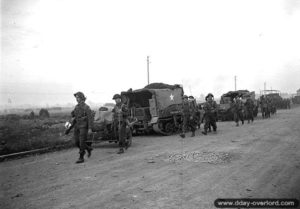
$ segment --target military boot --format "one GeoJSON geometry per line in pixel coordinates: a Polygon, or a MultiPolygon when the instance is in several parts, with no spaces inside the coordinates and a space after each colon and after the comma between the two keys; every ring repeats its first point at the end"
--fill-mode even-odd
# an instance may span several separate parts
{"type": "Polygon", "coordinates": [[[237,128],[239,125],[239,123],[236,123],[237,128]]]}
{"type": "Polygon", "coordinates": [[[207,135],[207,131],[205,130],[206,131],[202,131],[202,134],[207,135]]]}
{"type": "Polygon", "coordinates": [[[89,148],[87,151],[88,155],[87,156],[88,158],[92,156],[91,155],[93,148],[89,148]]]}
{"type": "Polygon", "coordinates": [[[120,148],[117,154],[121,154],[124,153],[124,148],[122,148],[124,147],[120,148]]]}
{"type": "Polygon", "coordinates": [[[195,136],[195,132],[193,130],[191,137],[194,137],[195,136]]]}
{"type": "Polygon", "coordinates": [[[83,163],[84,161],[84,154],[80,154],[80,156],[78,160],[76,161],[77,165],[79,163],[83,163]]]}

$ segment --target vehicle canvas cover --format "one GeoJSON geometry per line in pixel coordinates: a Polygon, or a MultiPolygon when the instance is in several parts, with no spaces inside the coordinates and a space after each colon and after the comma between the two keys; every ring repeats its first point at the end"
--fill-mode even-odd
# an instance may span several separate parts
{"type": "Polygon", "coordinates": [[[222,97],[229,97],[233,99],[234,98],[239,95],[243,95],[242,96],[250,93],[249,92],[248,90],[239,90],[237,91],[230,91],[227,93],[222,95],[222,97]]]}
{"type": "Polygon", "coordinates": [[[182,102],[182,100],[183,92],[181,88],[178,88],[173,90],[169,89],[153,89],[153,90],[155,93],[157,103],[157,107],[158,109],[162,109],[166,108],[171,105],[177,104],[181,104],[182,102]]]}

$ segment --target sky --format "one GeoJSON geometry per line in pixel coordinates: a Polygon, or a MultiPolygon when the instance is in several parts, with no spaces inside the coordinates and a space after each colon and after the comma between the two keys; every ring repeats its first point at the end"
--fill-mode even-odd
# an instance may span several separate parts
{"type": "Polygon", "coordinates": [[[130,89],[139,89],[147,85],[147,56],[150,56],[150,82],[161,82],[169,84],[182,84],[186,94],[197,97],[211,93],[218,97],[230,90],[234,90],[234,76],[237,76],[237,89],[246,89],[258,93],[263,90],[265,81],[267,89],[277,89],[282,92],[295,93],[300,87],[300,0],[125,0],[13,0],[1,0],[1,61],[0,84],[0,106],[5,107],[26,104],[45,106],[75,103],[74,92],[81,91],[85,93],[89,102],[99,103],[112,102],[112,95],[130,89]]]}

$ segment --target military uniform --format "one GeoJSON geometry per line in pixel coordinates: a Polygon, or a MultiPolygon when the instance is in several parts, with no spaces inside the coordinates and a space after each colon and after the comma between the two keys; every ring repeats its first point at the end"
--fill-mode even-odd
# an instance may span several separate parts
{"type": "Polygon", "coordinates": [[[88,136],[88,132],[89,128],[91,131],[93,124],[92,112],[89,106],[84,102],[85,98],[83,94],[80,91],[73,95],[76,97],[77,95],[83,98],[83,102],[77,104],[71,114],[74,118],[76,122],[74,126],[74,137],[76,146],[79,148],[79,152],[80,156],[78,161],[76,163],[80,163],[84,161],[85,150],[89,151],[88,152],[88,157],[89,155],[90,157],[92,148],[86,143],[88,136]]]}
{"type": "Polygon", "coordinates": [[[233,107],[234,119],[236,123],[236,126],[239,126],[239,120],[241,120],[243,125],[244,123],[243,108],[243,104],[241,100],[240,99],[236,99],[233,103],[233,107]]]}
{"type": "MultiPolygon", "coordinates": [[[[210,127],[211,126],[213,127],[213,131],[216,131],[217,129],[216,121],[216,117],[217,105],[215,101],[211,100],[212,101],[208,101],[205,103],[203,108],[205,112],[204,115],[205,118],[203,119],[205,120],[204,131],[202,133],[206,135],[207,133],[207,131],[210,127]]],[[[212,94],[208,94],[206,97],[206,101],[209,96],[213,97],[213,95],[212,94]]]]}
{"type": "Polygon", "coordinates": [[[287,109],[290,109],[291,107],[291,103],[290,99],[287,99],[287,109]]]}
{"type": "Polygon", "coordinates": [[[269,117],[269,107],[267,99],[263,96],[261,98],[261,107],[262,117],[265,118],[269,117]]]}
{"type": "Polygon", "coordinates": [[[189,96],[188,98],[193,112],[193,116],[192,123],[195,129],[197,129],[197,127],[200,127],[200,122],[201,124],[200,117],[200,111],[195,99],[194,98],[193,96],[189,96]]]}
{"type": "MultiPolygon", "coordinates": [[[[126,128],[128,121],[128,110],[127,105],[126,105],[121,102],[115,105],[112,111],[113,112],[114,112],[113,122],[114,132],[116,138],[119,138],[119,145],[120,149],[119,154],[123,153],[124,152],[124,148],[128,148],[126,146],[126,128]]],[[[112,98],[114,99],[121,98],[121,96],[117,94],[112,98]]]]}
{"type": "MultiPolygon", "coordinates": [[[[181,109],[183,123],[182,126],[182,133],[179,135],[183,138],[185,137],[185,133],[188,131],[189,127],[190,129],[192,132],[192,133],[191,137],[195,136],[195,122],[194,124],[195,109],[194,105],[190,104],[192,103],[188,101],[183,101],[182,106],[182,111],[181,109]]],[[[185,96],[183,98],[185,99],[189,97],[185,96]]]]}
{"type": "Polygon", "coordinates": [[[249,124],[251,119],[252,123],[254,120],[254,112],[253,114],[254,107],[254,103],[252,99],[248,98],[245,103],[246,114],[248,121],[249,124]]]}

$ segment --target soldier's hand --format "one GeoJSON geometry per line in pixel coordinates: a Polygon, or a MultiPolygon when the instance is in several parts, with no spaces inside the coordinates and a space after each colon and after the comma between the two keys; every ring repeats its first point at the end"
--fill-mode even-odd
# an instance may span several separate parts
{"type": "Polygon", "coordinates": [[[193,120],[193,116],[190,116],[190,120],[193,120]]]}

